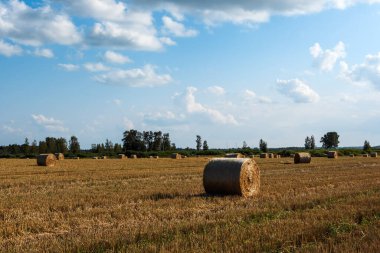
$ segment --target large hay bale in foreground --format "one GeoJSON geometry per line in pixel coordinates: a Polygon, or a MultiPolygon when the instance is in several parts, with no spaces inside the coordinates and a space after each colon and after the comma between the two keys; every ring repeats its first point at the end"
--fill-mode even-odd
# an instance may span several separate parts
{"type": "Polygon", "coordinates": [[[377,152],[372,152],[371,155],[371,157],[375,157],[375,159],[378,155],[377,152]]]}
{"type": "Polygon", "coordinates": [[[125,154],[118,154],[118,158],[121,159],[126,159],[126,158],[125,154]]]}
{"type": "Polygon", "coordinates": [[[180,159],[183,157],[178,153],[172,153],[171,156],[172,159],[180,159]]]}
{"type": "Polygon", "coordinates": [[[311,161],[311,157],[310,153],[304,152],[299,152],[294,155],[294,162],[295,164],[302,163],[310,163],[311,161]]]}
{"type": "Polygon", "coordinates": [[[269,158],[268,153],[261,153],[260,156],[260,158],[268,158],[268,156],[269,158]]]}
{"type": "Polygon", "coordinates": [[[41,154],[37,156],[37,165],[40,166],[44,166],[53,167],[55,164],[56,160],[56,156],[53,154],[41,154]]]}
{"type": "Polygon", "coordinates": [[[55,153],[55,156],[57,160],[64,160],[64,154],[62,153],[55,153]]]}
{"type": "Polygon", "coordinates": [[[221,194],[240,195],[246,197],[250,197],[258,194],[260,186],[260,173],[259,168],[254,160],[246,158],[216,158],[211,160],[205,165],[203,176],[203,183],[206,193],[211,194],[221,194]]]}
{"type": "Polygon", "coordinates": [[[337,151],[328,151],[327,156],[329,158],[333,158],[334,159],[338,157],[338,155],[337,151]]]}

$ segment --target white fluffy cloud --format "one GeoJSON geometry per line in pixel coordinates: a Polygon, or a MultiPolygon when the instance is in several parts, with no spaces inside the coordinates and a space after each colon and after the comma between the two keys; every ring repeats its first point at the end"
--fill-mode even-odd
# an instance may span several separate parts
{"type": "Polygon", "coordinates": [[[309,49],[311,55],[314,59],[314,64],[323,71],[331,71],[334,67],[337,61],[344,58],[346,56],[345,47],[344,43],[340,41],[333,49],[329,49],[323,50],[320,45],[319,43],[316,43],[311,47],[309,49]]]}
{"type": "Polygon", "coordinates": [[[113,63],[122,64],[131,62],[131,61],[128,57],[118,53],[109,50],[105,52],[104,57],[106,61],[113,63]]]}
{"type": "Polygon", "coordinates": [[[198,90],[194,87],[188,87],[187,90],[185,97],[186,107],[187,112],[191,114],[196,113],[202,114],[206,116],[209,120],[216,123],[238,125],[238,124],[236,120],[233,116],[233,115],[227,113],[223,113],[215,109],[213,109],[196,102],[194,93],[198,90]]]}
{"type": "MultiPolygon", "coordinates": [[[[124,49],[144,50],[149,51],[156,51],[162,49],[162,45],[161,41],[157,38],[155,29],[153,25],[147,25],[143,23],[118,23],[107,21],[97,23],[93,26],[92,30],[88,36],[87,41],[90,45],[99,46],[106,46],[124,49]]],[[[146,19],[151,19],[150,14],[144,14],[147,15],[146,19]]],[[[139,17],[136,17],[138,21],[139,17]]]]}
{"type": "Polygon", "coordinates": [[[45,48],[39,49],[41,48],[36,48],[34,51],[34,55],[39,56],[37,57],[53,58],[54,56],[54,54],[52,50],[48,49],[43,49],[45,48]]]}
{"type": "Polygon", "coordinates": [[[150,65],[146,65],[142,68],[138,68],[125,70],[122,69],[112,70],[104,74],[95,76],[95,80],[102,83],[108,84],[125,85],[133,87],[152,87],[164,85],[169,83],[172,81],[172,77],[168,74],[163,74],[161,75],[156,73],[154,66],[150,65]]]}
{"type": "Polygon", "coordinates": [[[1,54],[5,56],[10,57],[16,55],[21,55],[23,50],[19,46],[10,44],[5,42],[1,40],[0,41],[0,54],[1,54]]]}
{"type": "Polygon", "coordinates": [[[70,72],[79,70],[80,67],[78,65],[70,64],[58,64],[59,67],[67,71],[71,71],[70,72]]]}
{"type": "Polygon", "coordinates": [[[272,100],[270,98],[263,96],[257,96],[257,95],[254,91],[247,89],[246,89],[243,94],[243,96],[244,100],[249,101],[257,102],[263,104],[267,104],[272,103],[272,100]]]}
{"type": "Polygon", "coordinates": [[[217,86],[211,86],[207,88],[207,92],[211,93],[212,94],[220,96],[225,94],[225,89],[223,87],[217,86]]]}
{"type": "Polygon", "coordinates": [[[100,72],[109,70],[109,68],[103,64],[101,63],[87,63],[83,65],[85,69],[91,72],[100,72]]]}
{"type": "Polygon", "coordinates": [[[68,130],[65,126],[64,128],[63,122],[59,120],[57,120],[53,118],[49,118],[41,114],[36,114],[38,115],[33,114],[31,115],[34,121],[39,125],[43,127],[47,130],[54,132],[67,132],[68,130]]]}
{"type": "Polygon", "coordinates": [[[257,24],[267,22],[273,15],[288,16],[303,15],[320,12],[324,10],[333,9],[344,9],[355,4],[362,3],[370,3],[380,2],[377,0],[334,0],[330,1],[322,0],[311,1],[307,0],[300,0],[296,1],[292,0],[274,1],[260,0],[256,1],[246,0],[239,0],[231,1],[227,0],[213,1],[204,1],[200,0],[190,1],[184,1],[168,0],[164,1],[146,0],[137,1],[137,4],[146,8],[166,9],[173,16],[180,20],[186,15],[192,16],[201,19],[207,25],[214,25],[222,23],[245,24],[257,24]]]}
{"type": "Polygon", "coordinates": [[[45,6],[37,8],[32,8],[25,4],[24,2],[16,0],[12,0],[6,3],[0,3],[0,35],[5,37],[18,43],[26,45],[39,46],[45,43],[54,43],[62,45],[71,45],[81,41],[81,35],[78,31],[75,26],[67,15],[55,12],[51,7],[45,6]]]}
{"type": "Polygon", "coordinates": [[[297,79],[283,80],[277,80],[277,85],[279,92],[287,96],[297,103],[310,103],[317,102],[319,99],[319,95],[307,85],[307,84],[300,80],[296,78],[297,79]]]}
{"type": "Polygon", "coordinates": [[[178,37],[193,37],[197,35],[198,33],[196,30],[192,29],[186,29],[184,25],[182,23],[178,22],[167,16],[162,17],[163,26],[165,27],[163,29],[165,33],[166,32],[178,37]]]}
{"type": "Polygon", "coordinates": [[[360,64],[355,64],[350,67],[347,63],[343,62],[340,63],[341,67],[341,76],[353,83],[365,85],[370,85],[380,90],[380,53],[373,55],[367,55],[364,62],[360,64]]]}

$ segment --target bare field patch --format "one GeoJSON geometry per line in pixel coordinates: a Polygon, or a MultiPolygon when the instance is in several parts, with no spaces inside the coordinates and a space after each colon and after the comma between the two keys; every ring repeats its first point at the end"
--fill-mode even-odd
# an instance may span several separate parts
{"type": "Polygon", "coordinates": [[[260,195],[256,198],[243,198],[236,196],[209,196],[205,194],[202,183],[203,169],[208,160],[204,158],[166,159],[115,159],[99,160],[89,159],[57,161],[55,167],[38,167],[35,160],[0,159],[0,252],[7,252],[165,252],[320,252],[380,252],[380,159],[359,157],[339,159],[313,158],[310,164],[293,164],[293,158],[266,159],[254,158],[260,168],[261,180],[260,195]]]}

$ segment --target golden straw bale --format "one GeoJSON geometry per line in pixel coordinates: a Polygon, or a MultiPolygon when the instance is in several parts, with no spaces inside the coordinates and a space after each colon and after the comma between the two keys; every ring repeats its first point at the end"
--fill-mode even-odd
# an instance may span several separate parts
{"type": "Polygon", "coordinates": [[[135,155],[131,155],[130,158],[133,159],[137,159],[137,155],[133,154],[135,155]]]}
{"type": "Polygon", "coordinates": [[[254,160],[247,158],[214,158],[209,161],[204,168],[203,179],[203,183],[206,193],[211,194],[223,194],[240,195],[244,197],[249,197],[257,195],[259,193],[260,183],[260,173],[259,168],[254,160]]]}
{"type": "Polygon", "coordinates": [[[126,159],[127,157],[126,158],[125,154],[118,154],[118,158],[121,159],[126,159]]]}
{"type": "Polygon", "coordinates": [[[223,157],[228,158],[244,158],[244,155],[240,153],[228,153],[223,157]]]}
{"type": "Polygon", "coordinates": [[[361,156],[365,157],[369,157],[369,154],[364,154],[361,156]]]}
{"type": "Polygon", "coordinates": [[[59,160],[64,160],[64,154],[62,153],[55,153],[56,159],[59,160]]]}
{"type": "Polygon", "coordinates": [[[171,156],[172,159],[180,159],[183,157],[178,153],[172,153],[171,156]]]}
{"type": "Polygon", "coordinates": [[[338,152],[336,151],[328,151],[327,156],[329,158],[333,158],[334,159],[338,157],[338,152]]]}
{"type": "Polygon", "coordinates": [[[268,158],[269,157],[268,153],[261,153],[260,156],[260,158],[268,158]]]}
{"type": "Polygon", "coordinates": [[[371,157],[377,158],[376,157],[378,156],[377,152],[373,152],[371,153],[371,157]]]}
{"type": "Polygon", "coordinates": [[[53,154],[41,154],[37,156],[37,165],[40,166],[44,166],[53,167],[55,164],[56,160],[56,156],[53,154]]]}
{"type": "Polygon", "coordinates": [[[302,163],[310,163],[311,161],[311,157],[310,153],[304,152],[298,152],[300,153],[296,153],[294,157],[294,162],[295,164],[302,163]]]}

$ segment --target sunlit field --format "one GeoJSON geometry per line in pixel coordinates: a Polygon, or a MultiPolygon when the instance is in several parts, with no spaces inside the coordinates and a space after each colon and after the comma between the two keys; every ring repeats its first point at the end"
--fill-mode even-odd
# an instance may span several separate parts
{"type": "Polygon", "coordinates": [[[380,158],[344,158],[337,159],[313,158],[311,164],[293,164],[291,158],[271,159],[255,159],[261,169],[261,192],[257,198],[247,199],[236,196],[205,196],[202,181],[203,166],[208,162],[207,158],[165,159],[149,159],[69,160],[57,161],[56,167],[38,167],[35,160],[0,159],[0,250],[4,252],[196,252],[380,252],[380,158]]]}

